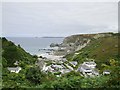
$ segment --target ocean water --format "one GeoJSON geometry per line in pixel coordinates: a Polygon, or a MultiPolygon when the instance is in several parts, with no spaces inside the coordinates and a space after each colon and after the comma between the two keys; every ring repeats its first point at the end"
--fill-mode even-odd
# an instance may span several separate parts
{"type": "Polygon", "coordinates": [[[6,37],[7,39],[13,42],[17,45],[20,44],[21,47],[28,52],[33,55],[38,55],[42,54],[46,52],[45,50],[38,50],[41,49],[51,49],[50,46],[51,43],[62,43],[63,39],[62,37],[60,38],[49,38],[35,37],[6,37]]]}

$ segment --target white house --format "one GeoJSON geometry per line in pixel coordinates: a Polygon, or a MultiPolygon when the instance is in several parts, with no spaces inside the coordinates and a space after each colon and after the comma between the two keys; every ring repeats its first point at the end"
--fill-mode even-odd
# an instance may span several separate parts
{"type": "Polygon", "coordinates": [[[21,67],[8,67],[8,70],[11,72],[19,73],[19,72],[21,69],[21,67]]]}
{"type": "Polygon", "coordinates": [[[99,72],[96,68],[95,70],[96,64],[96,63],[92,61],[88,62],[84,62],[83,64],[81,64],[77,71],[82,72],[82,75],[83,73],[86,77],[86,75],[93,76],[98,76],[99,74],[99,72]]]}
{"type": "Polygon", "coordinates": [[[109,75],[110,73],[110,71],[109,70],[105,70],[104,72],[103,70],[103,75],[109,75]]]}
{"type": "Polygon", "coordinates": [[[78,71],[85,73],[92,73],[92,69],[86,65],[82,64],[78,69],[78,71]]]}
{"type": "Polygon", "coordinates": [[[83,64],[91,68],[95,68],[96,67],[96,63],[94,61],[90,61],[88,62],[84,62],[83,64]]]}

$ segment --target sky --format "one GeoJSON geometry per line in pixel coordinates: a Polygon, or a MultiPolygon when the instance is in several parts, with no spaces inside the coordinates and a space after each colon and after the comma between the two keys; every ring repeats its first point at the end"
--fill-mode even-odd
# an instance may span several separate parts
{"type": "Polygon", "coordinates": [[[116,2],[5,2],[3,3],[2,4],[2,36],[11,37],[38,37],[51,36],[56,37],[67,36],[75,34],[86,34],[91,33],[110,32],[118,32],[118,3],[116,2]]]}

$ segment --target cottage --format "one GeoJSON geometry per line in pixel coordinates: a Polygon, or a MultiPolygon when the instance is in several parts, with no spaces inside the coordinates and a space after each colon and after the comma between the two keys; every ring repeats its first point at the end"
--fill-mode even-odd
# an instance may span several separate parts
{"type": "Polygon", "coordinates": [[[96,64],[96,63],[92,61],[88,62],[84,62],[83,64],[81,64],[77,71],[82,72],[83,75],[84,73],[84,76],[88,75],[92,77],[93,76],[98,76],[99,74],[99,72],[96,68],[95,70],[96,64]]]}
{"type": "Polygon", "coordinates": [[[83,64],[91,68],[95,68],[96,67],[96,63],[94,61],[90,61],[88,62],[84,62],[83,64]]]}
{"type": "Polygon", "coordinates": [[[85,73],[92,73],[92,69],[86,65],[82,64],[78,69],[78,71],[85,73]]]}
{"type": "Polygon", "coordinates": [[[103,73],[103,75],[109,75],[110,74],[110,70],[104,70],[103,73]]]}
{"type": "Polygon", "coordinates": [[[11,72],[19,73],[19,72],[21,69],[21,67],[8,67],[8,70],[11,72]]]}

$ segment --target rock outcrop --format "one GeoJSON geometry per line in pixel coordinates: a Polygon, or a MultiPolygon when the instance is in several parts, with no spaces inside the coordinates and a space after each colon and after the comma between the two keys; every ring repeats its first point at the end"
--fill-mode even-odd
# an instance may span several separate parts
{"type": "Polygon", "coordinates": [[[69,36],[65,38],[64,37],[63,43],[62,43],[58,45],[59,44],[55,45],[57,44],[52,44],[52,46],[58,46],[59,48],[57,52],[56,50],[56,54],[59,54],[57,55],[61,54],[66,55],[70,53],[72,53],[76,51],[80,50],[88,45],[93,39],[97,39],[108,36],[112,36],[113,33],[100,33],[96,34],[82,34],[69,36]]]}

